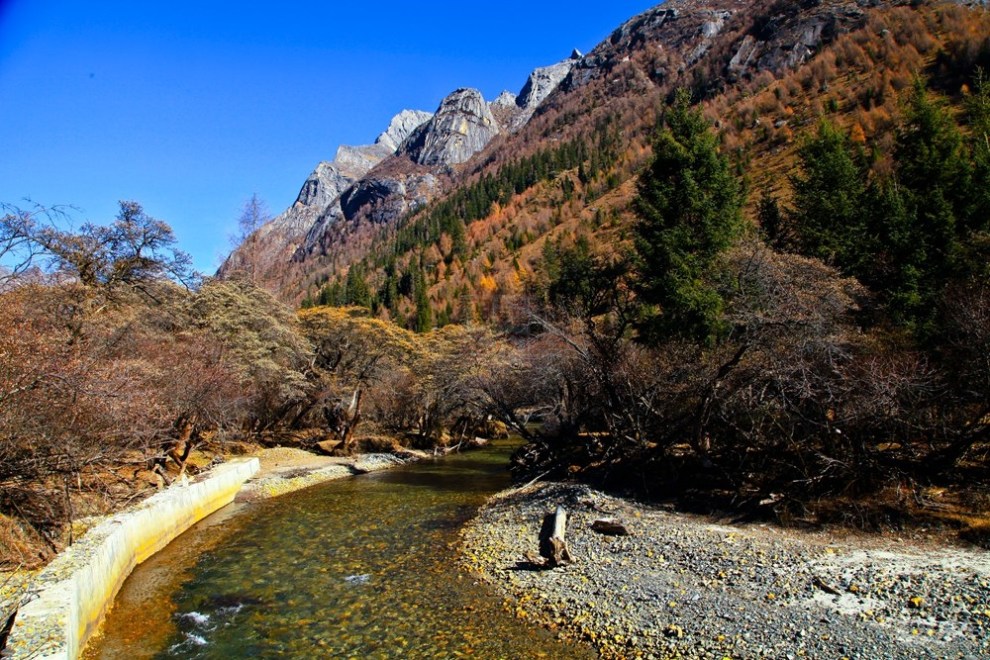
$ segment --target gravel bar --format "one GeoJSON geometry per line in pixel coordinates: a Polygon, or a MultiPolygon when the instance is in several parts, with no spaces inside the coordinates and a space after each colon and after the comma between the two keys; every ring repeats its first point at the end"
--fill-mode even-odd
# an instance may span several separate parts
{"type": "MultiPolygon", "coordinates": [[[[323,458],[309,454],[309,463],[294,464],[297,460],[285,466],[263,469],[261,473],[247,482],[235,499],[239,502],[255,501],[283,495],[328,481],[355,475],[384,470],[419,460],[423,456],[417,452],[408,451],[397,453],[362,454],[330,464],[312,462],[323,458]]],[[[296,454],[305,454],[293,449],[291,457],[296,458],[296,454]]]]}
{"type": "Polygon", "coordinates": [[[822,533],[807,533],[763,525],[721,525],[696,517],[672,513],[605,495],[582,485],[542,484],[494,496],[463,532],[465,563],[509,597],[519,617],[530,618],[567,636],[591,641],[605,658],[801,658],[990,658],[990,552],[906,542],[888,536],[839,538],[822,533]],[[553,569],[541,569],[531,559],[538,554],[541,523],[560,504],[568,509],[567,544],[574,563],[553,569]],[[631,533],[627,536],[608,536],[591,531],[593,521],[603,518],[618,518],[631,533]]]}

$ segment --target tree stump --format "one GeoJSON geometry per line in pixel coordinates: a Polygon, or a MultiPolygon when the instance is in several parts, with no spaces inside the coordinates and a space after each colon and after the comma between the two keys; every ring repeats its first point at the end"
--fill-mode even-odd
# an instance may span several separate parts
{"type": "Polygon", "coordinates": [[[567,512],[563,506],[558,506],[554,514],[546,516],[541,533],[541,554],[548,559],[549,566],[553,567],[565,565],[573,561],[566,544],[566,532],[567,512]]]}

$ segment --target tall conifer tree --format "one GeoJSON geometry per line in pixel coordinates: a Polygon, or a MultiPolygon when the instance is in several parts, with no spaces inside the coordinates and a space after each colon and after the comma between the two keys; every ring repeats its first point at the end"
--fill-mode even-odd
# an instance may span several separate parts
{"type": "Polygon", "coordinates": [[[742,229],[743,189],[727,161],[718,151],[717,138],[699,110],[691,107],[689,92],[680,89],[662,121],[662,126],[655,140],[653,161],[641,177],[635,206],[640,218],[636,228],[635,242],[638,280],[637,291],[641,300],[650,306],[640,327],[641,336],[650,343],[674,335],[694,338],[708,342],[717,340],[725,331],[721,320],[723,301],[708,277],[717,256],[731,245],[742,229]]]}

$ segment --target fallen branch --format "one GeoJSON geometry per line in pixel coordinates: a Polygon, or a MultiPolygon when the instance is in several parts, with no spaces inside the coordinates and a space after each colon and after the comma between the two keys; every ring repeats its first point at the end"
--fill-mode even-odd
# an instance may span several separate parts
{"type": "Polygon", "coordinates": [[[830,594],[833,595],[839,595],[840,593],[838,590],[824,582],[821,578],[815,576],[813,579],[813,585],[830,594]]]}

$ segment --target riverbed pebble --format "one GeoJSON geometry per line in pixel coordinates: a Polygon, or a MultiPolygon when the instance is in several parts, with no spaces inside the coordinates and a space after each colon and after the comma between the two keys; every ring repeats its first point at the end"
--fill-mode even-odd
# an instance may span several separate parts
{"type": "Polygon", "coordinates": [[[706,519],[663,511],[608,496],[581,485],[543,484],[494,497],[464,531],[464,561],[513,600],[518,614],[596,645],[603,657],[974,658],[990,656],[990,553],[966,548],[912,545],[885,537],[841,537],[779,529],[774,526],[717,524],[706,519]],[[559,505],[568,508],[567,544],[574,562],[554,569],[541,569],[530,560],[539,548],[541,521],[559,505]],[[592,531],[593,522],[606,516],[623,520],[630,536],[606,536],[592,531]]]}

